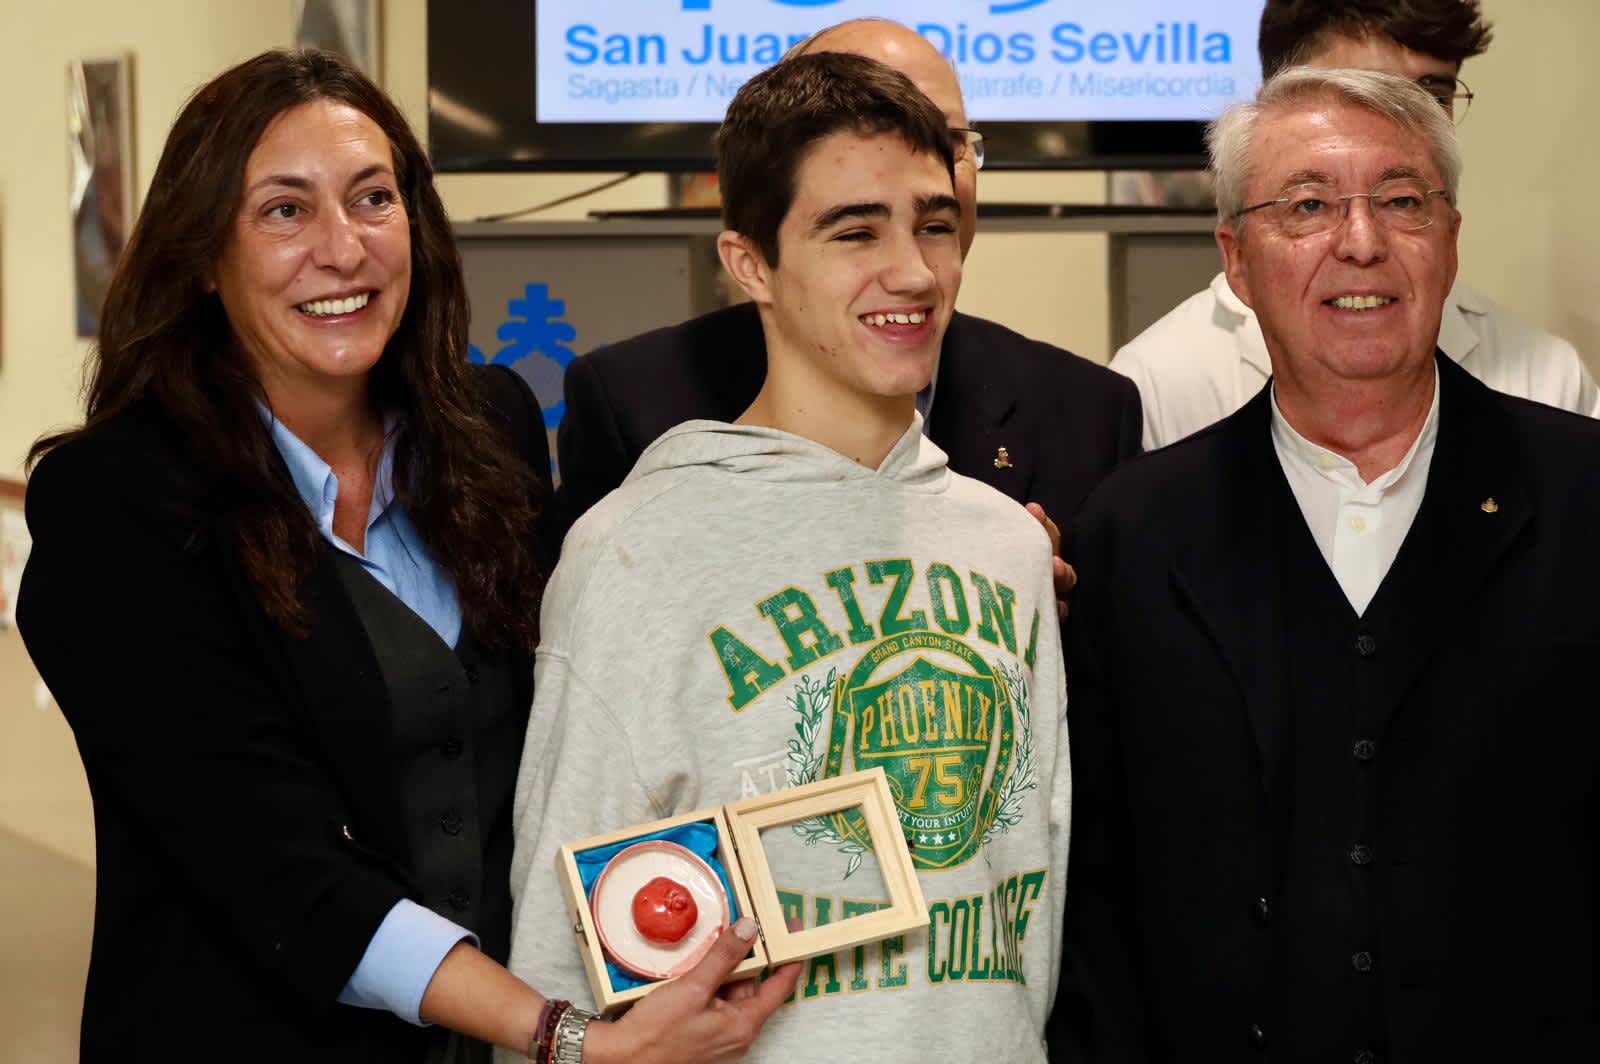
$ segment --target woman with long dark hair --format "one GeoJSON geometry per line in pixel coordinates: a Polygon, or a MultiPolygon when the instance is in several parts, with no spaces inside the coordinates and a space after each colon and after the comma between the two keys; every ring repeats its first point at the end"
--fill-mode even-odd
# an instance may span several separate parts
{"type": "Polygon", "coordinates": [[[532,691],[530,661],[542,576],[535,522],[549,472],[539,404],[515,373],[466,364],[468,307],[460,262],[426,156],[395,105],[361,73],[324,52],[269,52],[229,70],[201,89],[178,115],[107,297],[88,374],[86,423],[36,443],[26,509],[34,541],[17,609],[27,648],[74,730],[94,798],[98,854],[96,924],[81,1034],[84,1059],[448,1060],[486,1057],[488,1042],[557,1059],[710,1060],[741,1051],[786,992],[793,974],[717,996],[721,976],[746,952],[751,927],[727,931],[703,966],[610,1025],[546,1000],[500,968],[508,949],[511,793],[532,691]]]}

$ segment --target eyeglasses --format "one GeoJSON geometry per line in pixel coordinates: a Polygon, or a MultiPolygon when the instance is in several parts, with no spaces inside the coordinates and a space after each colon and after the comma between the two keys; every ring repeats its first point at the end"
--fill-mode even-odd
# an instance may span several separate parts
{"type": "Polygon", "coordinates": [[[1435,220],[1428,201],[1436,195],[1450,202],[1447,190],[1440,188],[1428,189],[1420,181],[1397,179],[1381,183],[1370,193],[1337,194],[1333,188],[1319,184],[1305,184],[1292,187],[1282,196],[1235,211],[1234,219],[1256,211],[1264,211],[1283,233],[1292,238],[1308,237],[1337,229],[1348,216],[1351,200],[1366,199],[1373,218],[1391,231],[1417,231],[1429,227],[1435,220]]]}
{"type": "Polygon", "coordinates": [[[975,169],[981,170],[984,164],[985,154],[984,137],[982,133],[974,129],[958,127],[949,127],[954,159],[957,163],[965,158],[970,149],[973,158],[975,169]]]}
{"type": "Polygon", "coordinates": [[[1416,83],[1439,103],[1458,125],[1464,119],[1474,95],[1466,83],[1452,76],[1430,74],[1417,78],[1416,83]]]}

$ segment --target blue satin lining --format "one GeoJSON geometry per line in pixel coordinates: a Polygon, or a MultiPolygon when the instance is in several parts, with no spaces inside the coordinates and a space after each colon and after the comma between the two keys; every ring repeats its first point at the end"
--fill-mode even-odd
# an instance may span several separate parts
{"type": "MultiPolygon", "coordinates": [[[[740,913],[727,874],[717,857],[718,835],[714,821],[701,821],[635,837],[613,844],[577,852],[574,856],[586,897],[592,897],[593,884],[610,860],[623,849],[643,841],[662,840],[681,845],[706,861],[716,873],[722,884],[731,915],[730,924],[739,919],[740,913]]],[[[654,981],[636,977],[607,958],[608,975],[614,990],[623,990],[646,985],[654,981]]]]}

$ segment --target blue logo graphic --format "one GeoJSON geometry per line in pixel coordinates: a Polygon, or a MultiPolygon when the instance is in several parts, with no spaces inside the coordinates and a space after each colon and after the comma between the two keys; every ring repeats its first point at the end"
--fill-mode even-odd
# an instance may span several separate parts
{"type": "MultiPolygon", "coordinates": [[[[497,328],[495,336],[506,344],[489,360],[476,345],[469,345],[468,360],[473,363],[509,366],[537,351],[545,358],[555,363],[563,373],[576,356],[567,344],[576,337],[576,329],[565,321],[565,300],[550,299],[548,284],[526,284],[523,299],[511,298],[507,305],[508,319],[497,328]]],[[[546,428],[555,428],[564,414],[564,399],[542,408],[546,428]]]]}
{"type": "Polygon", "coordinates": [[[1039,6],[1049,0],[999,0],[991,4],[989,10],[991,14],[1008,14],[1039,6]]]}

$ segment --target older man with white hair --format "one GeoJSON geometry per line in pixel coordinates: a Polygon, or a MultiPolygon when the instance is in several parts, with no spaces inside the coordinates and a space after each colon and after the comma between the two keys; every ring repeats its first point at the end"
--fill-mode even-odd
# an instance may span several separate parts
{"type": "Polygon", "coordinates": [[[1221,213],[1216,232],[1230,290],[1258,316],[1274,373],[1267,387],[1232,417],[1115,473],[1085,505],[1066,554],[1081,576],[1068,626],[1074,822],[1062,991],[1052,1018],[1052,1046],[1063,1059],[1356,1061],[1591,1059],[1597,1046],[1594,986],[1595,750],[1592,668],[1600,642],[1600,425],[1586,418],[1489,390],[1438,349],[1441,314],[1456,271],[1458,148],[1444,111],[1417,85],[1385,73],[1292,68],[1216,123],[1210,139],[1221,213]]]}
{"type": "MultiPolygon", "coordinates": [[[[1294,65],[1378,70],[1415,80],[1458,123],[1465,115],[1474,96],[1460,78],[1463,62],[1486,51],[1494,34],[1478,0],[1267,0],[1261,15],[1259,47],[1264,78],[1294,65]]],[[[1263,386],[1272,369],[1256,314],[1236,296],[1221,271],[1205,289],[1188,298],[1116,352],[1110,367],[1137,382],[1143,404],[1143,445],[1150,451],[1187,436],[1238,409],[1263,386]]],[[[1458,277],[1445,301],[1437,345],[1454,361],[1494,389],[1600,418],[1600,391],[1571,344],[1524,321],[1458,277]]]]}

